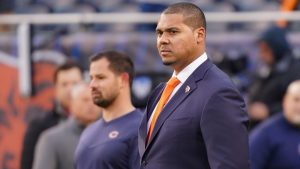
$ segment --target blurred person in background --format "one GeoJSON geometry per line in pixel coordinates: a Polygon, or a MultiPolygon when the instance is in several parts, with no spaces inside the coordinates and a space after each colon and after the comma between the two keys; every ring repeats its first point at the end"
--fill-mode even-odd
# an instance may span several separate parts
{"type": "Polygon", "coordinates": [[[253,131],[250,136],[250,145],[251,169],[300,169],[300,79],[291,83],[288,88],[283,100],[283,113],[275,115],[269,119],[262,123],[256,128],[253,131]]]}
{"type": "Polygon", "coordinates": [[[38,141],[34,157],[33,169],[74,169],[74,158],[76,147],[79,141],[80,136],[85,127],[95,121],[100,117],[100,113],[101,109],[97,106],[93,104],[93,102],[88,84],[82,82],[73,87],[71,91],[70,108],[71,115],[68,120],[62,123],[43,132],[41,136],[38,141]]]}
{"type": "Polygon", "coordinates": [[[115,51],[106,51],[108,52],[99,53],[91,58],[90,67],[90,87],[94,103],[95,104],[102,108],[102,118],[87,128],[83,133],[80,139],[76,152],[75,163],[76,169],[134,169],[138,168],[139,160],[137,141],[137,136],[138,128],[142,115],[140,111],[134,107],[131,101],[131,96],[130,92],[134,75],[134,70],[133,63],[130,58],[123,54],[115,51]]]}
{"type": "MultiPolygon", "coordinates": [[[[11,0],[0,0],[0,15],[5,14],[12,14],[14,12],[14,8],[15,2],[11,0]]],[[[12,31],[12,26],[8,24],[0,24],[0,33],[12,31]]]]}
{"type": "Polygon", "coordinates": [[[27,130],[26,130],[23,142],[23,148],[21,156],[21,169],[32,169],[32,166],[34,158],[35,147],[41,133],[47,129],[51,127],[56,125],[67,118],[69,114],[70,94],[71,88],[82,80],[83,78],[82,72],[80,68],[75,62],[71,61],[67,61],[67,62],[57,67],[54,73],[54,81],[55,99],[53,107],[53,110],[42,115],[42,116],[32,120],[33,121],[29,122],[27,130]]]}
{"type": "Polygon", "coordinates": [[[259,54],[261,61],[266,65],[256,73],[253,81],[250,87],[249,92],[249,102],[248,111],[250,119],[252,122],[250,126],[254,128],[257,124],[266,119],[270,116],[283,110],[281,103],[288,84],[297,79],[300,79],[300,58],[293,55],[291,47],[287,39],[285,30],[276,26],[272,26],[262,34],[258,41],[258,45],[260,53],[259,54]]]}

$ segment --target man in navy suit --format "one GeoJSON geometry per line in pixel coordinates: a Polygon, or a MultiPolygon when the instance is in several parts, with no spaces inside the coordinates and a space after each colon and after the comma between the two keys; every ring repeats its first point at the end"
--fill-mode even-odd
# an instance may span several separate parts
{"type": "Polygon", "coordinates": [[[171,94],[167,102],[162,109],[157,118],[154,115],[159,106],[160,99],[166,85],[165,83],[158,86],[149,98],[145,114],[140,126],[138,139],[139,151],[141,158],[141,169],[249,169],[248,142],[248,134],[247,129],[248,119],[245,107],[245,102],[237,89],[226,74],[216,67],[208,58],[205,52],[206,22],[204,14],[200,8],[193,4],[189,3],[178,3],[170,6],[164,10],[159,19],[156,30],[157,36],[157,47],[164,64],[171,66],[174,70],[172,77],[176,77],[180,81],[171,94]]]}

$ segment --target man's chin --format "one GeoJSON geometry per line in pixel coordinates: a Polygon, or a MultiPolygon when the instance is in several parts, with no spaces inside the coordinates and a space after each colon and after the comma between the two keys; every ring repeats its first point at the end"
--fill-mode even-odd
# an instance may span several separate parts
{"type": "Polygon", "coordinates": [[[163,61],[163,64],[167,66],[173,65],[175,63],[171,61],[163,61]]]}
{"type": "Polygon", "coordinates": [[[112,102],[111,100],[98,99],[94,99],[93,101],[95,105],[96,105],[102,108],[106,108],[110,106],[112,102]]]}
{"type": "Polygon", "coordinates": [[[289,120],[293,122],[290,122],[294,125],[298,127],[300,127],[300,116],[296,116],[292,119],[294,120],[289,120]]]}

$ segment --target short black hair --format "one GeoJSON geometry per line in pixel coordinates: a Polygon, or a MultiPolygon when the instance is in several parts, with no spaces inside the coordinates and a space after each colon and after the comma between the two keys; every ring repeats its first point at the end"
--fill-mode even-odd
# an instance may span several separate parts
{"type": "Polygon", "coordinates": [[[163,14],[182,14],[184,18],[184,23],[194,29],[202,27],[206,30],[206,20],[204,12],[197,6],[195,4],[186,2],[179,2],[181,3],[176,3],[171,5],[163,11],[163,14]]]}
{"type": "Polygon", "coordinates": [[[132,85],[132,83],[134,76],[134,65],[130,57],[129,57],[123,53],[117,51],[109,50],[111,51],[107,51],[95,54],[95,55],[90,58],[90,63],[99,60],[103,58],[106,58],[110,64],[109,65],[110,70],[112,70],[115,74],[128,73],[130,86],[132,85]]]}
{"type": "Polygon", "coordinates": [[[77,68],[80,72],[80,73],[83,78],[83,71],[79,65],[78,65],[76,61],[72,60],[67,60],[66,62],[62,64],[57,67],[56,68],[54,74],[54,84],[56,84],[58,76],[59,73],[63,71],[69,70],[75,68],[77,68]]]}

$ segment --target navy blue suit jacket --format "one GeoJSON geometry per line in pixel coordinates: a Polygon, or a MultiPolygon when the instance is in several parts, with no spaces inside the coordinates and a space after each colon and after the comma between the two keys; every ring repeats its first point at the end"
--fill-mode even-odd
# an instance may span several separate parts
{"type": "Polygon", "coordinates": [[[245,103],[242,97],[228,76],[219,69],[208,59],[196,69],[170,100],[159,115],[149,142],[145,146],[145,140],[147,136],[147,123],[156,105],[166,84],[159,85],[153,92],[149,99],[144,117],[139,128],[139,151],[141,158],[141,164],[140,168],[149,169],[249,169],[248,136],[247,127],[248,119],[245,107],[245,103]]]}

